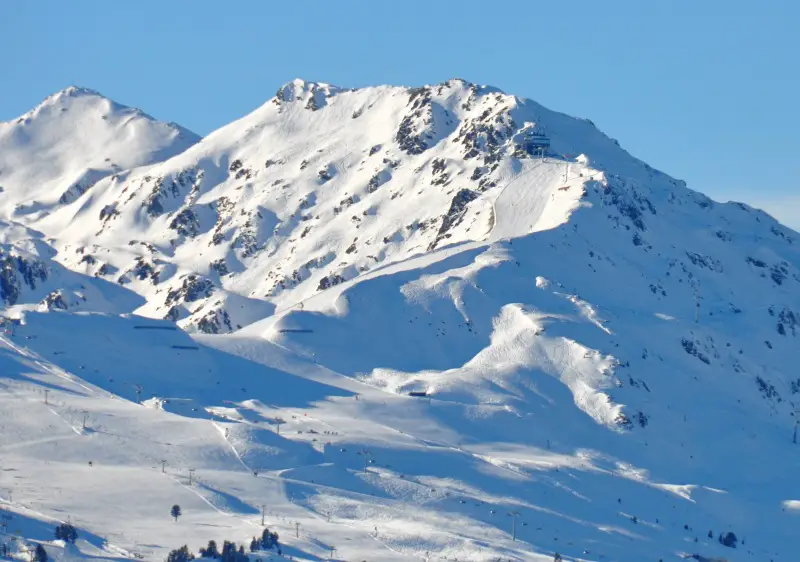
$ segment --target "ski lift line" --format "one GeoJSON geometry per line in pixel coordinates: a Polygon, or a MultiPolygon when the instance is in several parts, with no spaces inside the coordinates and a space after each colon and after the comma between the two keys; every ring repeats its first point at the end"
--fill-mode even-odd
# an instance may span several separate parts
{"type": "Polygon", "coordinates": [[[545,164],[544,157],[541,162],[537,163],[528,170],[522,174],[513,179],[504,186],[492,202],[492,229],[487,234],[484,240],[488,240],[491,236],[492,232],[495,230],[497,223],[496,201],[500,198],[509,187],[541,166],[545,164]]]}
{"type": "MultiPolygon", "coordinates": [[[[353,524],[348,523],[344,521],[336,521],[334,523],[346,526],[356,531],[365,532],[371,538],[393,553],[416,560],[416,557],[394,549],[390,546],[371,533],[360,529],[353,524]]],[[[317,511],[308,507],[295,503],[293,499],[289,497],[289,502],[299,508],[303,509],[318,519],[330,523],[332,522],[323,517],[317,511]]],[[[308,485],[308,482],[292,479],[282,479],[286,481],[299,483],[308,485]]],[[[319,487],[329,488],[333,490],[340,491],[341,489],[322,485],[319,487]]],[[[374,496],[367,496],[367,494],[355,493],[358,495],[368,497],[374,500],[374,496]]],[[[383,506],[391,509],[398,509],[391,505],[383,506]]]]}
{"type": "MultiPolygon", "coordinates": [[[[205,503],[215,511],[222,515],[230,517],[237,517],[235,513],[226,512],[218,508],[203,495],[192,487],[185,484],[177,477],[169,475],[175,482],[182,486],[196,495],[205,503]]],[[[246,519],[238,518],[243,521],[248,522],[246,519]]]]}
{"type": "MultiPolygon", "coordinates": [[[[489,240],[497,225],[497,220],[496,203],[508,188],[516,182],[522,179],[543,165],[548,163],[543,155],[542,160],[523,173],[519,175],[504,186],[491,203],[492,205],[492,227],[491,229],[484,238],[484,241],[489,240]]],[[[567,171],[570,162],[566,158],[573,155],[561,155],[567,166],[567,171]]],[[[589,175],[589,177],[603,173],[602,171],[598,171],[589,175]]],[[[563,181],[569,181],[568,178],[563,181]]]]}

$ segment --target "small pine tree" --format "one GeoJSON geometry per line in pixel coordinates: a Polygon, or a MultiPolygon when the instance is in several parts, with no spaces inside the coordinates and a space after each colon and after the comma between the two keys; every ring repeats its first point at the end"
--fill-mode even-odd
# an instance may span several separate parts
{"type": "Polygon", "coordinates": [[[62,523],[56,527],[55,532],[55,538],[58,540],[62,540],[68,543],[72,543],[74,544],[78,536],[76,529],[69,523],[62,523]]]}
{"type": "Polygon", "coordinates": [[[173,505],[170,512],[175,521],[177,522],[178,518],[182,515],[181,509],[179,505],[175,504],[176,505],[173,505]]]}
{"type": "Polygon", "coordinates": [[[279,537],[276,532],[270,532],[269,529],[265,528],[262,534],[261,542],[261,546],[263,550],[270,550],[277,546],[279,537]]]}
{"type": "Polygon", "coordinates": [[[727,532],[719,535],[719,542],[723,545],[730,548],[736,548],[738,541],[736,535],[732,532],[727,532]]]}
{"type": "Polygon", "coordinates": [[[189,562],[195,558],[193,554],[189,551],[187,546],[185,545],[180,548],[171,551],[167,557],[166,562],[189,562]]]}
{"type": "Polygon", "coordinates": [[[260,541],[255,537],[254,536],[250,544],[250,550],[251,552],[255,552],[259,550],[261,546],[260,541]]]}
{"type": "Polygon", "coordinates": [[[34,562],[48,562],[48,556],[46,551],[41,544],[37,544],[34,555],[34,562]]]}
{"type": "Polygon", "coordinates": [[[219,557],[219,553],[216,542],[213,540],[209,540],[208,544],[206,548],[201,548],[199,552],[201,557],[206,558],[215,558],[219,557]]]}
{"type": "Polygon", "coordinates": [[[272,545],[271,540],[271,534],[268,528],[265,528],[262,533],[261,543],[262,549],[267,550],[271,549],[272,545]]]}
{"type": "Polygon", "coordinates": [[[225,540],[220,555],[221,562],[234,562],[235,544],[225,540]]]}
{"type": "Polygon", "coordinates": [[[244,546],[242,545],[237,548],[236,543],[227,541],[224,541],[220,557],[221,562],[249,562],[249,558],[245,552],[244,546]]]}

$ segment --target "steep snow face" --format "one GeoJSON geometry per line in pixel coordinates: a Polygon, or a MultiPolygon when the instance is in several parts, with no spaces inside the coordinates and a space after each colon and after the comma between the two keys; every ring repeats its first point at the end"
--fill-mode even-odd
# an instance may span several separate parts
{"type": "Polygon", "coordinates": [[[103,178],[131,168],[160,161],[179,153],[200,140],[198,136],[174,124],[159,122],[139,110],[122,106],[89,89],[70,87],[49,97],[33,110],[13,121],[0,124],[0,217],[32,221],[63,205],[74,201],[103,178]]]}
{"type": "MultiPolygon", "coordinates": [[[[614,178],[603,183],[588,179],[582,204],[567,224],[536,234],[450,247],[362,276],[247,328],[244,333],[266,337],[335,369],[393,392],[424,391],[438,397],[473,404],[515,404],[518,410],[530,414],[541,400],[529,386],[543,373],[556,378],[571,391],[576,406],[597,422],[612,429],[646,427],[651,413],[636,400],[620,399],[626,388],[658,388],[655,378],[662,367],[691,374],[735,372],[743,383],[741,399],[759,391],[764,393],[763,414],[769,418],[779,411],[784,423],[791,427],[798,384],[796,375],[786,367],[798,359],[800,328],[800,249],[796,235],[763,214],[738,205],[716,205],[692,192],[666,192],[614,178]]],[[[497,199],[495,231],[510,232],[531,217],[525,204],[535,196],[518,184],[497,199]]],[[[673,396],[657,401],[662,404],[679,398],[673,396]]]]}
{"type": "MultiPolygon", "coordinates": [[[[296,80],[280,88],[275,97],[253,113],[217,131],[183,153],[163,163],[108,177],[82,196],[37,225],[45,231],[86,250],[115,269],[107,279],[126,284],[149,299],[141,314],[176,319],[185,328],[227,332],[376,268],[447,245],[530,233],[559,226],[579,206],[585,180],[603,175],[592,166],[619,161],[619,168],[631,174],[646,174],[647,170],[589,123],[551,112],[532,102],[459,80],[421,88],[378,87],[350,90],[296,80]],[[542,156],[532,143],[545,134],[551,143],[542,156]],[[517,221],[502,219],[503,229],[495,228],[499,212],[524,217],[517,221]],[[513,186],[525,187],[525,202],[519,200],[513,186]]],[[[65,253],[60,258],[70,268],[78,257],[65,253]]]]}

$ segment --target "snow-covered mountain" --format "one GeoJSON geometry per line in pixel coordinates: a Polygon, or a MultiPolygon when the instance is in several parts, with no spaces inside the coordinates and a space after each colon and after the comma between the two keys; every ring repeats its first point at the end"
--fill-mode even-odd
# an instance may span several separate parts
{"type": "Polygon", "coordinates": [[[350,90],[295,79],[254,112],[200,140],[175,125],[164,125],[85,90],[67,89],[15,123],[0,125],[0,163],[4,222],[2,291],[12,323],[3,341],[5,418],[0,450],[10,450],[9,465],[21,471],[36,457],[52,463],[20,476],[27,499],[6,506],[29,519],[32,539],[43,521],[67,511],[94,534],[80,549],[89,555],[156,558],[188,541],[194,549],[209,538],[243,541],[259,531],[262,503],[295,558],[318,561],[334,545],[341,560],[459,559],[637,561],[692,557],[696,560],[794,560],[798,508],[796,424],[800,349],[800,235],[744,204],[719,204],[633,157],[591,124],[491,88],[456,79],[423,88],[379,87],[350,90]],[[134,514],[120,524],[89,493],[112,496],[134,514]],[[165,529],[158,521],[180,497],[191,523],[165,529]],[[90,431],[77,422],[83,409],[95,420],[90,431]],[[222,524],[229,536],[208,536],[207,526],[222,524]],[[175,496],[171,502],[154,515],[151,503],[175,496]],[[121,481],[136,482],[137,494],[118,489],[121,481]],[[190,467],[199,471],[196,484],[182,478],[190,467]],[[153,476],[166,459],[168,480],[153,476]],[[735,532],[736,549],[719,541],[735,532]],[[52,405],[35,397],[47,387],[52,405]]]}
{"type": "Polygon", "coordinates": [[[175,124],[159,122],[139,110],[122,106],[89,89],[70,87],[49,97],[34,109],[15,120],[0,125],[0,216],[30,221],[47,214],[60,206],[74,201],[103,178],[128,169],[157,162],[180,153],[200,140],[198,136],[175,124]]]}

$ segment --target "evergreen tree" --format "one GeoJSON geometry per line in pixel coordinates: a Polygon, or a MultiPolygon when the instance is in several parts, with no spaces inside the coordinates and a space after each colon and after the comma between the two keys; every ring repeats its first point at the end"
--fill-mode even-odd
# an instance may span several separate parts
{"type": "Polygon", "coordinates": [[[219,557],[219,553],[216,542],[213,540],[209,540],[208,544],[206,548],[201,548],[199,552],[201,557],[206,558],[215,558],[219,557]]]}
{"type": "Polygon", "coordinates": [[[37,544],[34,555],[34,562],[48,562],[48,556],[46,551],[41,544],[37,544]]]}
{"type": "Polygon", "coordinates": [[[719,542],[724,546],[732,548],[736,548],[738,541],[736,535],[732,532],[727,532],[719,535],[719,542]]]}
{"type": "Polygon", "coordinates": [[[178,519],[181,515],[182,514],[180,506],[176,504],[177,505],[173,505],[170,512],[175,521],[179,520],[178,519]]]}
{"type": "Polygon", "coordinates": [[[221,562],[234,562],[235,544],[225,540],[220,554],[221,562]]]}
{"type": "Polygon", "coordinates": [[[185,545],[180,548],[171,551],[167,557],[166,562],[189,562],[195,558],[193,554],[189,551],[187,546],[185,545]]]}
{"type": "Polygon", "coordinates": [[[270,532],[269,529],[265,528],[262,534],[261,542],[261,546],[263,550],[270,550],[278,545],[278,534],[274,532],[270,532]]]}
{"type": "Polygon", "coordinates": [[[249,562],[249,558],[246,553],[243,545],[238,547],[234,542],[224,541],[220,557],[221,562],[249,562]]]}
{"type": "Polygon", "coordinates": [[[78,536],[76,529],[69,523],[62,523],[56,527],[55,532],[55,538],[58,540],[62,540],[68,543],[74,543],[78,536]]]}
{"type": "Polygon", "coordinates": [[[253,552],[257,551],[260,549],[261,545],[257,538],[253,537],[253,538],[250,544],[250,551],[253,552]]]}

